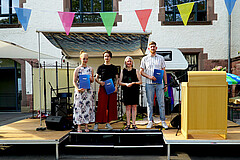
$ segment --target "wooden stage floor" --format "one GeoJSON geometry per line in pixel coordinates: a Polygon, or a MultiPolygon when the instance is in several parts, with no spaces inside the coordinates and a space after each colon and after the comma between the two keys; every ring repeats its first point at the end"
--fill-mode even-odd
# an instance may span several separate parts
{"type": "Polygon", "coordinates": [[[228,121],[227,135],[227,139],[223,139],[221,136],[217,135],[207,135],[199,134],[191,135],[189,139],[185,139],[185,138],[181,133],[179,130],[178,134],[177,131],[177,129],[173,129],[163,130],[162,133],[163,131],[164,140],[166,144],[240,144],[240,125],[237,124],[231,121],[228,121]],[[177,136],[176,135],[176,134],[177,132],[177,136]]]}
{"type": "MultiPolygon", "coordinates": [[[[70,130],[62,131],[47,130],[43,131],[36,131],[36,128],[40,127],[40,120],[38,119],[25,119],[6,125],[0,127],[0,144],[8,143],[14,144],[21,143],[24,141],[26,141],[26,143],[30,143],[32,142],[33,144],[37,142],[42,143],[47,143],[56,142],[52,144],[54,144],[57,142],[55,141],[60,141],[62,138],[68,134],[70,130]]],[[[43,120],[42,125],[43,123],[43,127],[45,127],[45,123],[43,120]]]]}
{"type": "MultiPolygon", "coordinates": [[[[0,126],[0,144],[8,143],[16,144],[21,143],[24,141],[31,143],[39,142],[40,143],[49,142],[47,143],[54,142],[59,141],[63,138],[68,135],[71,130],[60,131],[50,130],[49,129],[42,131],[36,131],[36,128],[40,127],[40,119],[24,119],[4,126],[0,126]]],[[[202,135],[195,135],[186,140],[180,132],[176,135],[177,129],[171,128],[170,123],[170,119],[173,117],[167,116],[166,121],[169,126],[170,126],[168,130],[162,130],[165,142],[173,144],[176,143],[191,143],[199,141],[220,141],[224,143],[226,142],[228,143],[231,141],[235,142],[240,143],[240,125],[237,124],[231,121],[228,121],[227,139],[225,140],[219,136],[215,135],[211,135],[206,136],[202,135]]],[[[125,121],[114,121],[110,123],[114,129],[118,129],[122,130],[125,126],[125,121]]],[[[146,128],[147,120],[143,120],[136,122],[138,128],[144,131],[146,128]]],[[[154,127],[161,129],[161,123],[156,120],[155,121],[154,127]]],[[[105,124],[99,124],[99,129],[105,129],[105,124]]],[[[90,124],[89,126],[90,132],[94,125],[94,124],[90,124]]],[[[44,119],[42,122],[43,127],[46,127],[44,119]]],[[[84,126],[81,127],[84,133],[84,126]]],[[[155,119],[158,119],[156,116],[155,119]]]]}
{"type": "MultiPolygon", "coordinates": [[[[42,131],[36,131],[36,128],[40,127],[40,119],[24,119],[4,126],[0,126],[0,145],[17,144],[52,144],[56,145],[56,159],[60,158],[59,157],[58,149],[58,145],[63,141],[69,136],[70,130],[62,131],[49,130],[49,129],[42,131]]],[[[164,141],[167,146],[168,155],[168,159],[170,159],[170,145],[174,145],[196,144],[196,145],[201,144],[222,144],[233,145],[240,144],[240,125],[237,124],[231,121],[228,121],[227,139],[223,139],[222,137],[215,135],[208,136],[200,135],[195,135],[186,140],[180,132],[176,135],[177,129],[171,128],[171,127],[167,130],[162,130],[164,141]]],[[[116,121],[111,123],[112,127],[120,132],[123,128],[124,130],[125,123],[124,121],[116,121]]],[[[147,120],[146,119],[136,122],[137,126],[141,132],[149,131],[149,129],[146,129],[147,120]]],[[[160,122],[158,116],[155,116],[154,120],[156,129],[160,131],[161,127],[160,122]]],[[[166,122],[170,127],[170,120],[175,116],[167,116],[166,122]]],[[[101,133],[101,130],[105,129],[105,124],[99,124],[99,128],[101,133]]],[[[90,124],[89,126],[90,132],[94,132],[91,130],[95,124],[90,124]]],[[[41,122],[45,128],[45,121],[41,122]]],[[[85,134],[84,130],[84,126],[82,126],[83,132],[85,134]]],[[[134,132],[133,128],[130,132],[134,132]]]]}

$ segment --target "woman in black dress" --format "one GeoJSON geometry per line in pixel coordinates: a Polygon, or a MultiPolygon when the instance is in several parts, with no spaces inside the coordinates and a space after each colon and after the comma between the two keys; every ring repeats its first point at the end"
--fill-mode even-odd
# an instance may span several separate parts
{"type": "Polygon", "coordinates": [[[132,127],[133,129],[137,129],[135,122],[136,118],[137,108],[138,103],[139,105],[139,85],[142,83],[140,75],[138,70],[134,68],[133,67],[133,61],[132,57],[128,56],[125,58],[124,65],[124,69],[121,71],[119,84],[122,86],[123,92],[123,101],[126,108],[127,124],[126,129],[130,129],[130,124],[131,110],[132,108],[132,127]]]}

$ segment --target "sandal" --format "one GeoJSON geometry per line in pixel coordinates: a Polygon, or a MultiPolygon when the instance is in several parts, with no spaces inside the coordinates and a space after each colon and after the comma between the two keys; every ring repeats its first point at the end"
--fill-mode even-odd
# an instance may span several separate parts
{"type": "Polygon", "coordinates": [[[87,128],[85,128],[85,132],[89,132],[89,129],[87,128]]]}
{"type": "Polygon", "coordinates": [[[78,134],[79,133],[82,133],[82,130],[80,129],[81,130],[77,129],[78,134]]]}
{"type": "Polygon", "coordinates": [[[133,130],[134,129],[138,129],[138,128],[136,125],[132,125],[133,130]]]}
{"type": "Polygon", "coordinates": [[[128,130],[129,128],[130,130],[130,125],[128,125],[124,128],[128,130]]]}

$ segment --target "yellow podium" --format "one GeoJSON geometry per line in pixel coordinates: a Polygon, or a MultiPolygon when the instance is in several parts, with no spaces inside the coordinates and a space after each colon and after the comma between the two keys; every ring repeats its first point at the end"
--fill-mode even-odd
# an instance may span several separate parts
{"type": "Polygon", "coordinates": [[[227,134],[227,103],[228,85],[226,81],[226,71],[188,71],[188,82],[182,82],[182,90],[181,97],[182,101],[181,112],[181,131],[185,138],[189,139],[189,135],[198,134],[217,134],[221,136],[226,140],[227,134]]]}

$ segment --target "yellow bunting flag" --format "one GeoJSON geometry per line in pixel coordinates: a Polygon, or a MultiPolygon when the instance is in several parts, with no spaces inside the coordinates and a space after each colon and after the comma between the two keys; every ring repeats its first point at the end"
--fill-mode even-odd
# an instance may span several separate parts
{"type": "Polygon", "coordinates": [[[177,6],[181,16],[183,22],[186,27],[188,20],[193,8],[194,2],[190,2],[192,3],[186,3],[178,5],[177,6]]]}

